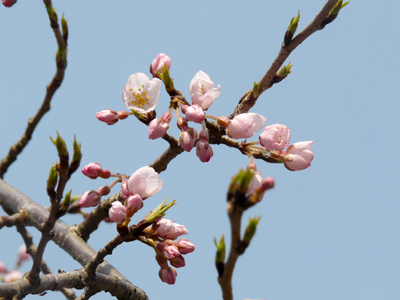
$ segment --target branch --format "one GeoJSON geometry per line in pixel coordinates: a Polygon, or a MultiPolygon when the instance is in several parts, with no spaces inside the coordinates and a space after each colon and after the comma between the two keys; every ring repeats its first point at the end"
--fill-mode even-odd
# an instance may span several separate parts
{"type": "MultiPolygon", "coordinates": [[[[6,157],[1,160],[0,165],[0,178],[3,179],[4,175],[7,171],[10,165],[16,160],[18,155],[22,152],[30,140],[35,129],[37,125],[46,112],[50,111],[50,103],[54,94],[61,84],[64,78],[65,70],[67,63],[66,55],[65,57],[57,62],[57,57],[56,60],[56,72],[51,82],[47,86],[47,91],[43,101],[35,116],[28,120],[28,124],[23,135],[17,143],[11,146],[9,152],[6,157]]],[[[54,32],[57,41],[58,47],[64,49],[66,52],[67,45],[60,31],[58,23],[50,19],[51,26],[54,32]]],[[[44,0],[46,7],[51,6],[51,0],[44,0]]]]}
{"type": "MultiPolygon", "coordinates": [[[[10,215],[22,210],[27,213],[29,225],[39,229],[41,224],[47,220],[49,213],[47,210],[13,187],[0,179],[0,204],[6,213],[10,215]]],[[[83,266],[87,264],[97,253],[86,243],[65,223],[59,220],[55,224],[53,231],[54,235],[52,240],[60,247],[83,266]]],[[[132,300],[147,299],[146,294],[139,288],[133,285],[117,270],[109,262],[105,261],[97,268],[96,276],[103,274],[122,279],[113,285],[125,290],[129,289],[132,300]]],[[[50,277],[55,275],[46,275],[50,277]]],[[[42,280],[42,275],[39,279],[42,280]]]]}
{"type": "Polygon", "coordinates": [[[159,157],[152,163],[149,166],[153,168],[157,173],[161,173],[161,172],[166,170],[169,163],[170,162],[176,157],[184,151],[182,147],[180,147],[179,142],[178,140],[168,134],[165,134],[162,138],[167,141],[170,145],[168,149],[159,157]]]}
{"type": "Polygon", "coordinates": [[[273,63],[258,83],[259,89],[259,93],[257,97],[254,97],[253,93],[249,93],[245,96],[243,100],[239,102],[237,106],[229,117],[231,119],[236,115],[243,113],[247,113],[255,104],[258,98],[265,90],[269,89],[273,85],[272,80],[275,75],[289,56],[293,50],[297,48],[302,42],[315,32],[324,28],[325,26],[322,22],[327,18],[328,14],[333,7],[339,0],[328,0],[322,9],[317,15],[311,23],[306,27],[286,46],[283,43],[279,52],[273,63]]]}

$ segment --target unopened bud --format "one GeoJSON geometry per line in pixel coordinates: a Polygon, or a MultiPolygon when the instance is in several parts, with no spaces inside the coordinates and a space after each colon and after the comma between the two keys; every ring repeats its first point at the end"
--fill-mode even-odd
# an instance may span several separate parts
{"type": "Polygon", "coordinates": [[[251,240],[255,234],[258,223],[261,217],[262,216],[257,216],[259,217],[250,218],[244,235],[243,241],[249,245],[251,240]]]}
{"type": "Polygon", "coordinates": [[[129,112],[125,111],[120,111],[117,113],[119,120],[121,120],[125,119],[129,116],[129,112]]]}
{"type": "Polygon", "coordinates": [[[103,169],[100,175],[99,176],[104,179],[106,179],[110,178],[111,174],[110,170],[106,169],[103,169]]]}
{"type": "Polygon", "coordinates": [[[111,189],[107,184],[106,186],[100,187],[97,191],[98,194],[102,196],[108,195],[110,193],[111,189]]]}

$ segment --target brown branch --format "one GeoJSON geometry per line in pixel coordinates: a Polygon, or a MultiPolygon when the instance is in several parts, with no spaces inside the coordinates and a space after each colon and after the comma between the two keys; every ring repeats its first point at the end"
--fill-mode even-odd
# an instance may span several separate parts
{"type": "MultiPolygon", "coordinates": [[[[42,118],[50,109],[50,103],[52,99],[54,94],[60,86],[64,78],[65,70],[67,63],[66,57],[60,61],[56,65],[57,69],[55,74],[51,82],[47,86],[47,91],[41,106],[40,107],[34,117],[28,120],[28,124],[23,135],[16,144],[12,145],[6,157],[1,160],[0,165],[0,178],[3,179],[4,175],[7,171],[10,165],[16,160],[18,156],[28,144],[37,125],[42,118]]],[[[57,22],[56,21],[57,26],[52,26],[53,23],[51,21],[51,26],[54,32],[57,42],[59,48],[66,49],[67,45],[63,38],[61,33],[57,22]]],[[[46,6],[51,5],[51,0],[44,0],[46,6]]]]}
{"type": "Polygon", "coordinates": [[[180,154],[184,152],[183,148],[179,146],[179,141],[173,137],[168,134],[165,134],[162,138],[167,141],[170,145],[168,149],[159,157],[153,162],[148,166],[152,167],[157,173],[161,173],[161,172],[166,170],[169,163],[176,157],[180,154]]]}
{"type": "Polygon", "coordinates": [[[253,97],[253,93],[248,93],[243,100],[239,102],[237,106],[229,117],[229,118],[233,118],[236,114],[246,113],[254,106],[259,96],[266,90],[270,88],[273,84],[272,80],[275,75],[282,66],[285,61],[289,56],[293,50],[297,48],[302,42],[315,32],[324,28],[323,22],[326,18],[329,12],[338,1],[339,0],[328,0],[322,9],[317,15],[311,23],[306,27],[286,46],[283,43],[279,52],[277,56],[270,67],[258,83],[259,87],[259,92],[258,97],[253,97]]]}
{"type": "Polygon", "coordinates": [[[27,215],[26,215],[25,211],[20,211],[10,216],[0,216],[0,229],[5,226],[8,227],[16,226],[18,225],[25,224],[27,215]]]}
{"type": "MultiPolygon", "coordinates": [[[[48,218],[49,211],[33,201],[27,196],[0,179],[0,204],[5,212],[10,215],[22,210],[26,211],[28,215],[29,225],[40,229],[40,225],[48,218]]],[[[83,266],[87,264],[97,253],[72,230],[70,226],[60,220],[55,223],[53,230],[54,235],[52,240],[75,260],[83,266]]],[[[98,266],[96,276],[103,274],[107,275],[108,280],[113,281],[113,286],[119,293],[119,289],[126,291],[129,295],[131,300],[147,299],[146,294],[139,288],[130,283],[125,277],[108,262],[106,260],[98,266]],[[112,280],[112,278],[118,278],[121,280],[112,280]]],[[[41,281],[43,276],[39,276],[41,281]]],[[[41,284],[37,289],[41,288],[41,284]]],[[[55,276],[53,275],[45,275],[48,276],[55,276]]]]}

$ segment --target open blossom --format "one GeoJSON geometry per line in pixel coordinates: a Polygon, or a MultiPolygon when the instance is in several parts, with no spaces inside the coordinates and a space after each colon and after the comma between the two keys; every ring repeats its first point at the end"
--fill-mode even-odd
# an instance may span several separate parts
{"type": "Polygon", "coordinates": [[[122,98],[125,104],[128,109],[132,109],[140,113],[147,113],[154,110],[158,102],[158,97],[160,92],[161,84],[161,80],[157,78],[153,78],[151,81],[144,73],[137,73],[130,76],[126,84],[122,93],[122,98]]]}
{"type": "Polygon", "coordinates": [[[203,110],[207,110],[212,104],[219,95],[220,93],[220,85],[218,85],[218,88],[215,88],[214,82],[211,81],[209,76],[205,73],[203,71],[199,71],[194,77],[190,83],[189,88],[190,96],[191,94],[192,103],[200,106],[203,110]]]}
{"type": "Polygon", "coordinates": [[[124,222],[126,217],[126,208],[121,202],[117,201],[116,201],[112,203],[112,206],[109,210],[109,216],[111,221],[116,223],[120,224],[124,222]]]}
{"type": "Polygon", "coordinates": [[[112,125],[119,121],[118,113],[114,110],[109,109],[105,109],[105,110],[96,113],[95,116],[98,120],[107,123],[108,125],[112,125]]]}
{"type": "Polygon", "coordinates": [[[303,142],[299,142],[289,146],[283,160],[286,168],[292,171],[302,170],[308,168],[311,164],[314,157],[314,153],[311,149],[311,145],[314,141],[307,141],[303,142]]]}
{"type": "Polygon", "coordinates": [[[280,151],[288,146],[290,141],[290,130],[285,125],[277,124],[272,124],[274,125],[269,125],[265,127],[259,138],[261,145],[265,147],[267,150],[271,150],[280,151]]]}
{"type": "Polygon", "coordinates": [[[242,114],[236,115],[233,119],[228,121],[227,131],[227,135],[231,137],[236,139],[245,138],[250,138],[258,131],[263,127],[267,119],[259,114],[255,113],[244,113],[242,114]]]}
{"type": "Polygon", "coordinates": [[[163,182],[159,178],[158,174],[152,167],[144,166],[133,173],[130,177],[128,181],[128,188],[131,195],[138,194],[142,197],[143,201],[149,197],[152,196],[158,192],[163,186],[163,182]]]}
{"type": "Polygon", "coordinates": [[[157,71],[161,73],[162,75],[162,70],[165,64],[167,68],[169,71],[171,66],[172,60],[165,54],[161,53],[157,55],[157,56],[153,61],[150,66],[150,73],[155,77],[159,78],[157,71]]]}

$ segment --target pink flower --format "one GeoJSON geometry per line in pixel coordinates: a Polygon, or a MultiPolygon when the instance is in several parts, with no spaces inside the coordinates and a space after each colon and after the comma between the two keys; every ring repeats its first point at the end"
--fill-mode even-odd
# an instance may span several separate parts
{"type": "Polygon", "coordinates": [[[184,238],[183,238],[179,240],[174,242],[174,245],[179,248],[178,249],[181,254],[187,254],[193,252],[195,249],[195,245],[188,240],[184,238]]]}
{"type": "Polygon", "coordinates": [[[283,160],[286,168],[292,171],[302,170],[308,168],[311,164],[314,157],[314,152],[310,148],[313,141],[306,141],[304,142],[299,142],[289,146],[283,160]]]}
{"type": "Polygon", "coordinates": [[[116,201],[112,203],[112,206],[109,210],[109,216],[111,221],[116,223],[120,224],[124,222],[126,217],[126,208],[121,202],[117,201],[116,201]]]}
{"type": "Polygon", "coordinates": [[[17,1],[18,0],[3,0],[2,3],[5,7],[10,7],[14,5],[17,1]]]}
{"type": "Polygon", "coordinates": [[[91,191],[87,191],[83,194],[82,195],[79,201],[79,205],[82,207],[92,207],[98,205],[101,199],[101,195],[96,191],[92,190],[91,191]]]}
{"type": "Polygon", "coordinates": [[[213,151],[211,147],[208,142],[209,141],[209,137],[203,122],[203,127],[199,134],[199,140],[196,145],[196,155],[199,157],[200,161],[204,163],[209,161],[213,155],[213,151]]]}
{"type": "Polygon", "coordinates": [[[262,146],[263,146],[268,150],[281,151],[289,145],[290,139],[290,130],[286,126],[279,124],[267,125],[264,130],[259,137],[260,142],[262,146]]]}
{"type": "Polygon", "coordinates": [[[122,93],[122,98],[125,104],[128,109],[132,109],[140,113],[147,113],[154,110],[158,102],[158,97],[160,92],[161,84],[161,80],[157,78],[153,78],[151,81],[144,73],[137,73],[130,76],[126,84],[122,93]]]}
{"type": "Polygon", "coordinates": [[[135,213],[143,207],[143,203],[142,198],[139,194],[135,194],[135,195],[130,196],[126,201],[125,205],[128,211],[135,213]]]}
{"type": "Polygon", "coordinates": [[[8,273],[7,272],[7,267],[5,263],[1,261],[0,262],[0,274],[8,273]]]}
{"type": "Polygon", "coordinates": [[[184,225],[176,224],[178,223],[173,222],[174,228],[174,230],[173,231],[166,234],[165,237],[165,238],[173,240],[182,235],[187,235],[188,233],[188,231],[184,225]]]}
{"type": "Polygon", "coordinates": [[[177,275],[177,273],[175,269],[171,267],[166,267],[168,268],[161,268],[159,272],[159,276],[162,282],[164,282],[171,285],[175,284],[177,275]]]}
{"type": "Polygon", "coordinates": [[[14,270],[8,273],[4,276],[4,281],[5,283],[9,283],[12,282],[17,281],[23,277],[23,273],[21,271],[17,270],[14,270]]]}
{"type": "Polygon", "coordinates": [[[215,88],[214,82],[211,81],[209,76],[202,71],[199,71],[194,77],[190,83],[189,87],[189,91],[191,95],[192,103],[200,106],[204,111],[208,109],[219,95],[220,93],[220,85],[218,85],[218,88],[215,88]]]}
{"type": "Polygon", "coordinates": [[[172,113],[168,111],[169,112],[165,112],[161,118],[154,119],[150,122],[149,127],[149,131],[148,136],[149,134],[149,139],[156,139],[162,137],[166,133],[169,128],[169,123],[172,118],[172,113]]]}
{"type": "Polygon", "coordinates": [[[96,113],[95,116],[98,120],[107,123],[108,125],[112,125],[119,121],[118,113],[115,111],[110,109],[106,109],[104,110],[96,113]]]}
{"type": "Polygon", "coordinates": [[[102,174],[102,168],[100,164],[91,162],[93,163],[90,163],[84,167],[82,169],[82,173],[86,176],[92,179],[95,179],[102,174]]]}
{"type": "Polygon", "coordinates": [[[166,259],[170,260],[175,258],[181,255],[181,254],[176,246],[172,244],[173,245],[169,245],[163,242],[159,242],[157,245],[157,249],[163,254],[166,259]]]}
{"type": "Polygon", "coordinates": [[[203,110],[199,105],[195,104],[186,108],[185,109],[185,117],[187,121],[191,121],[199,124],[203,122],[205,118],[205,114],[203,110]]]}
{"type": "Polygon", "coordinates": [[[172,60],[166,55],[162,53],[161,53],[157,55],[157,56],[153,61],[150,66],[150,73],[155,77],[159,78],[157,71],[161,73],[162,75],[162,70],[165,64],[169,72],[171,66],[172,60]]]}
{"type": "Polygon", "coordinates": [[[124,178],[122,183],[121,186],[121,190],[120,195],[125,201],[130,195],[130,193],[128,187],[128,179],[124,178]]]}
{"type": "Polygon", "coordinates": [[[267,120],[266,118],[256,113],[244,113],[235,116],[229,123],[227,127],[227,135],[231,137],[236,139],[245,138],[250,138],[258,131],[262,128],[267,120]]]}
{"type": "Polygon", "coordinates": [[[248,189],[246,193],[248,197],[254,194],[257,194],[258,202],[261,202],[265,194],[266,190],[270,189],[274,187],[274,179],[270,177],[268,177],[262,178],[261,174],[259,171],[255,171],[254,175],[251,181],[250,181],[248,189]]]}
{"type": "Polygon", "coordinates": [[[171,265],[177,268],[184,267],[185,265],[185,260],[183,256],[182,255],[178,255],[178,256],[174,258],[169,260],[171,265]]]}
{"type": "Polygon", "coordinates": [[[133,173],[130,177],[128,181],[128,188],[131,195],[138,194],[142,197],[143,201],[149,197],[152,196],[158,192],[163,186],[163,182],[159,178],[158,174],[152,167],[144,166],[133,173]]]}
{"type": "Polygon", "coordinates": [[[188,152],[190,152],[194,146],[195,143],[197,138],[197,133],[196,129],[188,127],[186,127],[188,128],[181,131],[179,138],[180,144],[183,149],[188,152]]]}
{"type": "Polygon", "coordinates": [[[164,237],[175,229],[174,224],[171,220],[165,218],[161,218],[152,224],[152,229],[157,231],[157,235],[161,236],[159,237],[164,237]]]}
{"type": "Polygon", "coordinates": [[[27,260],[31,257],[30,254],[27,253],[27,249],[25,244],[24,244],[22,245],[21,245],[18,251],[18,257],[17,266],[20,266],[23,261],[27,260]]]}

